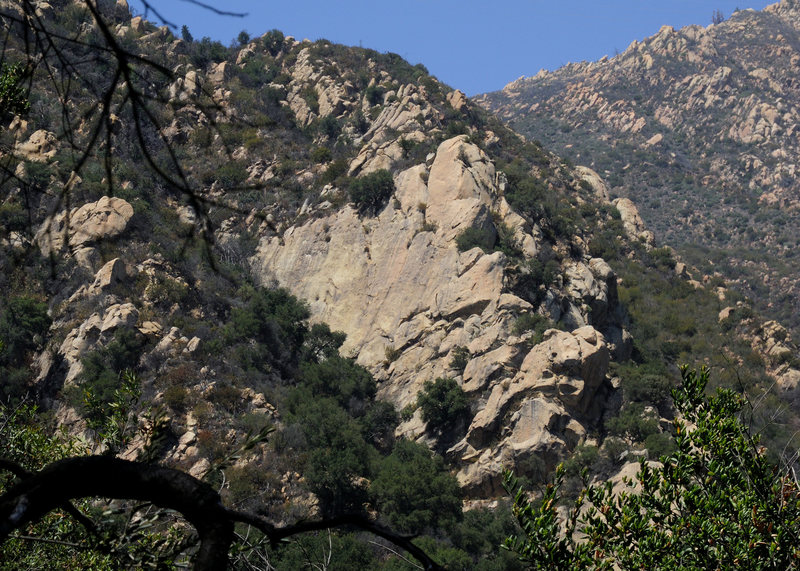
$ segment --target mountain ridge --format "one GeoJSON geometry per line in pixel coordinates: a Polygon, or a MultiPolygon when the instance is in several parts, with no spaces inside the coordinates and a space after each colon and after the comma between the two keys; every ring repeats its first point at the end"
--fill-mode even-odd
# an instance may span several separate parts
{"type": "Polygon", "coordinates": [[[613,192],[633,199],[658,237],[677,247],[704,243],[706,250],[681,250],[683,255],[709,273],[720,271],[753,300],[762,311],[795,326],[798,293],[790,281],[798,268],[790,228],[796,221],[798,190],[795,182],[797,145],[794,137],[798,121],[798,88],[793,71],[800,63],[798,52],[800,12],[796,3],[785,1],[770,6],[761,12],[745,10],[734,13],[728,20],[708,27],[690,26],[677,31],[668,27],[612,58],[574,64],[509,84],[503,91],[478,97],[476,101],[496,111],[525,134],[565,153],[575,162],[585,162],[607,177],[613,192]]]}

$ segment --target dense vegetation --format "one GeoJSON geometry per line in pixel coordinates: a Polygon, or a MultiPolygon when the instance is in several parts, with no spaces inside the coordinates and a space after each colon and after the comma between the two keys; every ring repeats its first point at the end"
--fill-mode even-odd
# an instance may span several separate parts
{"type": "Polygon", "coordinates": [[[564,474],[563,466],[538,502],[531,503],[513,475],[507,472],[505,485],[515,496],[514,512],[525,534],[508,538],[505,545],[535,569],[577,568],[608,569],[620,568],[673,569],[715,568],[780,569],[794,568],[800,558],[797,542],[800,537],[800,489],[791,472],[768,461],[757,437],[748,430],[742,413],[747,403],[732,390],[722,389],[709,398],[705,393],[709,378],[708,368],[699,373],[683,368],[681,386],[673,392],[675,405],[681,416],[672,423],[674,451],[661,457],[657,464],[641,460],[639,473],[618,490],[610,483],[587,485],[562,520],[558,513],[564,474]]]}

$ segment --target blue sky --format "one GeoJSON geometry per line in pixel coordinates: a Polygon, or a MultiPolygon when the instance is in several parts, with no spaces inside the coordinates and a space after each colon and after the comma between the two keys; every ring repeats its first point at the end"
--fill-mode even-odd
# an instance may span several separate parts
{"type": "MultiPolygon", "coordinates": [[[[391,2],[384,0],[202,0],[222,10],[248,13],[244,18],[219,16],[182,0],[151,0],[165,18],[178,26],[187,25],[195,38],[209,37],[227,44],[244,29],[254,37],[275,28],[298,39],[327,39],[334,42],[398,53],[413,64],[422,63],[442,81],[471,95],[499,89],[521,76],[535,75],[541,68],[554,69],[570,61],[593,60],[622,51],[634,40],[640,40],[655,33],[664,25],[679,27],[692,24],[708,25],[715,9],[728,16],[736,7],[762,9],[775,1],[753,0],[398,0],[391,2]]],[[[140,0],[128,0],[135,12],[142,13],[140,0]]],[[[151,12],[150,20],[159,21],[151,12]]]]}

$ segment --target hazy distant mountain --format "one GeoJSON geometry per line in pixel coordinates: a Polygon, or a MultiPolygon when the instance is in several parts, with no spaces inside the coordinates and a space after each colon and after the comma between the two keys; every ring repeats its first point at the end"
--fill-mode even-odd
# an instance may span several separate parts
{"type": "Polygon", "coordinates": [[[570,64],[551,73],[543,71],[534,77],[517,80],[500,91],[475,98],[486,108],[496,111],[511,127],[557,151],[576,163],[591,166],[606,178],[613,194],[633,198],[652,231],[710,274],[719,271],[755,300],[759,307],[797,328],[800,323],[800,255],[798,225],[800,154],[800,4],[794,0],[785,0],[762,11],[737,11],[726,21],[706,27],[690,26],[677,31],[665,26],[654,36],[632,44],[623,53],[595,62],[570,64]]]}

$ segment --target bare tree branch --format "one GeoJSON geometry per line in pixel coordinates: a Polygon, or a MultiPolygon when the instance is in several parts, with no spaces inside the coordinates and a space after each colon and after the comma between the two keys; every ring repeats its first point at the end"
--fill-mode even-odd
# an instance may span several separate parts
{"type": "Polygon", "coordinates": [[[228,561],[228,551],[234,539],[234,522],[245,523],[259,529],[274,544],[294,535],[337,527],[353,527],[369,532],[395,544],[415,557],[426,570],[439,571],[443,569],[412,541],[413,537],[399,535],[359,514],[346,515],[315,521],[302,522],[279,529],[260,516],[234,511],[223,506],[219,494],[207,484],[183,472],[160,466],[132,462],[110,457],[91,456],[69,458],[52,463],[39,472],[23,479],[0,497],[0,541],[5,540],[12,531],[38,520],[50,511],[76,498],[97,497],[146,501],[161,507],[177,511],[195,527],[199,536],[200,546],[194,562],[196,570],[224,569],[228,561]]]}

